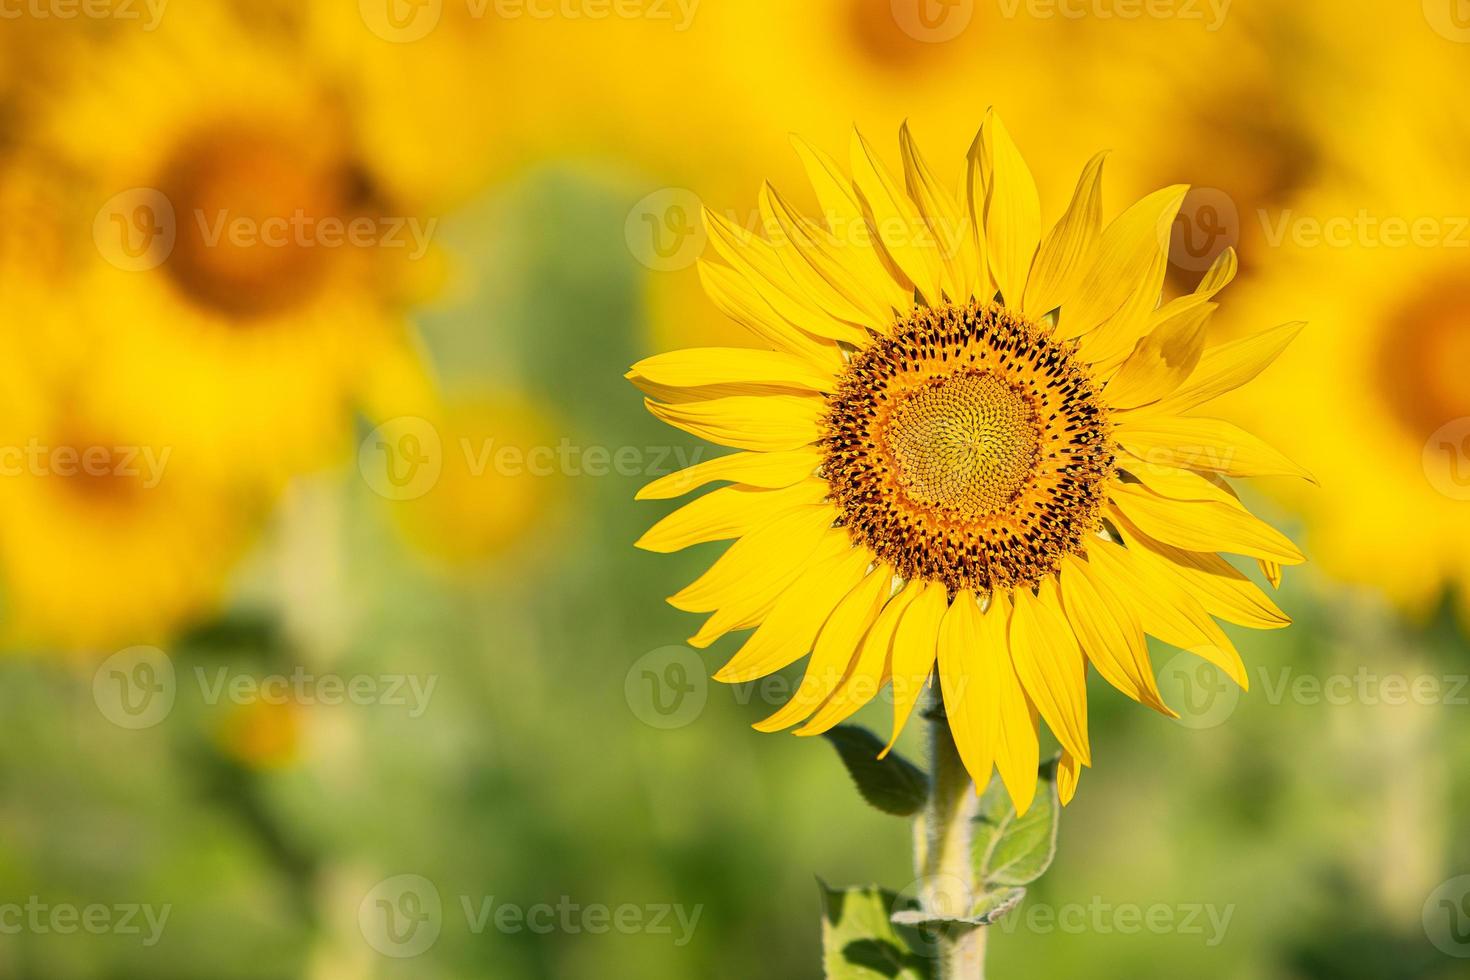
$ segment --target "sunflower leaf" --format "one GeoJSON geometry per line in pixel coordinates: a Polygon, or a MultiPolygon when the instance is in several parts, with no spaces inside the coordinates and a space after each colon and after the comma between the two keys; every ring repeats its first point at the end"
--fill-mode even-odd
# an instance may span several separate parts
{"type": "Polygon", "coordinates": [[[918,908],[901,909],[893,914],[892,920],[896,925],[926,928],[945,928],[959,932],[994,923],[1018,906],[1026,894],[1026,889],[1022,887],[1003,886],[997,889],[982,893],[966,916],[951,916],[928,913],[918,908]]]}
{"type": "Polygon", "coordinates": [[[916,929],[894,923],[890,918],[897,914],[917,911],[915,902],[874,886],[834,889],[820,882],[823,904],[822,936],[824,976],[830,980],[930,980],[934,977],[932,960],[921,952],[927,947],[916,929]]]}
{"type": "Polygon", "coordinates": [[[883,741],[866,729],[858,726],[840,725],[823,734],[835,748],[862,796],[868,803],[884,813],[906,817],[916,815],[923,807],[929,795],[929,781],[924,772],[895,753],[883,759],[877,758],[884,748],[883,741]]]}
{"type": "Polygon", "coordinates": [[[1004,886],[1021,886],[1033,882],[1047,870],[1056,853],[1060,807],[1057,783],[1057,761],[1053,759],[1041,765],[1038,776],[1038,789],[1033,804],[1023,816],[1017,814],[1000,779],[992,780],[982,798],[974,824],[972,856],[977,879],[988,893],[1004,886]]]}

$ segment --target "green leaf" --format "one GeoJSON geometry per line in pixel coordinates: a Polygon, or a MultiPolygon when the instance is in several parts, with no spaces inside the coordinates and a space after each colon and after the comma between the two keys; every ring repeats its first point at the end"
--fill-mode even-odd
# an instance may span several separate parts
{"type": "Polygon", "coordinates": [[[1045,872],[1055,857],[1060,807],[1056,781],[1056,759],[1040,766],[1036,798],[1025,816],[1018,816],[999,778],[993,779],[983,796],[975,821],[972,854],[977,877],[987,892],[1002,886],[1020,886],[1033,882],[1045,872]]]}
{"type": "Polygon", "coordinates": [[[830,730],[824,735],[834,746],[864,799],[880,811],[897,816],[913,816],[923,808],[929,793],[928,777],[919,769],[895,753],[880,761],[877,757],[884,747],[884,743],[866,729],[858,726],[841,725],[830,730]]]}
{"type": "Polygon", "coordinates": [[[894,924],[890,918],[896,911],[916,911],[914,902],[875,886],[834,890],[821,883],[823,902],[822,930],[824,977],[833,980],[933,980],[932,960],[914,951],[925,947],[915,930],[894,924]]]}
{"type": "Polygon", "coordinates": [[[931,929],[946,928],[956,932],[994,923],[1020,904],[1026,893],[1025,887],[1004,887],[982,894],[966,916],[933,915],[918,908],[901,909],[890,918],[897,925],[931,929]]]}

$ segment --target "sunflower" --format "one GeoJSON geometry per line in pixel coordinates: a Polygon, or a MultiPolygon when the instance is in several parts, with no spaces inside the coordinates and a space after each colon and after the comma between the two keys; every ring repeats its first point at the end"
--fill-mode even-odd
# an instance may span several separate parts
{"type": "Polygon", "coordinates": [[[1279,351],[1294,325],[1207,350],[1207,324],[1236,268],[1227,251],[1192,293],[1160,306],[1169,228],[1187,188],[1168,186],[1100,226],[1101,154],[1086,166],[1069,205],[1050,231],[1043,228],[1035,180],[998,117],[990,115],[968,153],[964,191],[958,197],[938,182],[905,126],[901,131],[902,183],[861,136],[853,134],[850,181],[823,152],[797,141],[824,215],[821,223],[802,216],[769,184],[759,196],[765,236],[751,235],[707,211],[708,237],[724,264],[702,263],[699,271],[714,303],[758,338],[759,348],[694,349],[650,357],[629,371],[653,415],[687,432],[740,451],[654,481],[639,496],[670,499],[719,480],[729,482],[664,517],[637,544],[665,553],[706,542],[735,541],[704,575],[668,600],[682,610],[711,614],[690,642],[703,648],[733,630],[756,628],[715,678],[739,684],[811,657],[791,701],[755,727],[819,735],[892,686],[895,741],[935,673],[958,750],[978,787],[997,769],[1019,811],[1031,803],[1039,754],[1038,717],[1062,745],[1061,791],[1070,800],[1082,766],[1091,765],[1085,685],[1089,665],[1124,694],[1169,715],[1150,666],[1145,633],[1200,655],[1245,687],[1244,663],[1215,618],[1254,628],[1283,627],[1288,617],[1220,552],[1255,558],[1274,575],[1304,558],[1293,543],[1242,507],[1227,478],[1306,474],[1246,431],[1192,410],[1255,376],[1279,351]]]}
{"type": "Polygon", "coordinates": [[[1414,113],[1397,111],[1414,91],[1457,90],[1470,80],[1458,51],[1436,61],[1431,45],[1402,49],[1401,65],[1413,54],[1414,80],[1376,86],[1362,108],[1383,122],[1346,151],[1354,174],[1322,186],[1269,224],[1274,252],[1268,273],[1248,286],[1231,315],[1236,324],[1248,323],[1288,295],[1320,312],[1333,330],[1307,335],[1264,380],[1257,399],[1231,398],[1224,407],[1231,417],[1253,425],[1270,414],[1298,420],[1281,434],[1282,446],[1341,492],[1301,494],[1290,483],[1273,489],[1306,518],[1306,536],[1318,565],[1339,580],[1380,590],[1408,617],[1423,623],[1449,598],[1470,626],[1470,526],[1465,519],[1470,493],[1470,389],[1464,373],[1470,356],[1470,226],[1464,207],[1463,175],[1470,160],[1470,127],[1451,110],[1428,104],[1414,113]]]}
{"type": "MultiPolygon", "coordinates": [[[[431,276],[433,220],[416,213],[410,201],[387,195],[355,137],[359,123],[346,108],[330,75],[240,31],[216,3],[170,14],[155,33],[133,32],[71,67],[67,85],[52,93],[18,166],[46,168],[63,189],[52,197],[81,202],[87,218],[61,224],[82,246],[56,249],[73,263],[62,271],[71,324],[56,343],[85,346],[110,369],[98,374],[99,396],[133,424],[224,474],[252,470],[275,479],[341,457],[350,443],[353,408],[392,413],[420,403],[427,385],[402,309],[431,276]]],[[[28,256],[12,255],[8,275],[26,276],[28,256]]]]}
{"type": "MultiPolygon", "coordinates": [[[[186,454],[157,435],[135,428],[97,398],[96,363],[38,342],[11,346],[12,378],[0,395],[0,590],[5,608],[0,638],[7,646],[97,653],[141,643],[157,644],[213,613],[224,600],[232,570],[261,525],[269,500],[248,487],[222,485],[186,454]]],[[[65,314],[44,298],[29,306],[28,327],[45,330],[47,317],[65,314]]]]}

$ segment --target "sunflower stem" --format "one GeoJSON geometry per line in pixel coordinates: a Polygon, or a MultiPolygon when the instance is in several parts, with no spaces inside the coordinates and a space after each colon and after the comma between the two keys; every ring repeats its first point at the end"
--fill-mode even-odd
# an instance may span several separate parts
{"type": "MultiPolygon", "coordinates": [[[[938,684],[934,685],[929,711],[932,790],[923,818],[924,836],[916,845],[916,859],[920,869],[921,888],[920,901],[925,911],[938,916],[963,917],[971,912],[976,892],[971,854],[973,821],[978,811],[978,795],[953,740],[938,684]]],[[[938,928],[938,980],[980,980],[984,975],[985,928],[954,925],[938,928]]]]}

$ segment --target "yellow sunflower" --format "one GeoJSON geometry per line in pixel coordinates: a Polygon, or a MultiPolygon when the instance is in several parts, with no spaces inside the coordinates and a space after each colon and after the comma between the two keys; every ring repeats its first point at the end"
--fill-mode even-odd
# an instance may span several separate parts
{"type": "MultiPolygon", "coordinates": [[[[401,310],[432,276],[434,218],[415,212],[412,202],[385,194],[331,76],[240,31],[214,3],[170,12],[156,32],[121,37],[89,60],[72,65],[68,85],[51,95],[35,136],[18,165],[46,168],[65,188],[62,198],[79,202],[61,228],[84,246],[59,249],[75,262],[65,273],[64,301],[74,305],[65,344],[82,344],[110,368],[98,377],[99,397],[141,430],[158,435],[223,474],[246,468],[279,477],[341,456],[350,441],[353,407],[395,412],[422,403],[425,377],[401,310]]],[[[9,275],[24,275],[27,256],[13,255],[9,275]]]]}
{"type": "Polygon", "coordinates": [[[819,149],[797,142],[823,212],[821,222],[801,216],[768,184],[759,196],[765,236],[748,234],[707,212],[709,239],[725,264],[702,263],[699,271],[714,303],[758,338],[759,348],[693,349],[647,358],[629,372],[654,415],[680,429],[740,451],[660,479],[642,490],[642,498],[672,498],[716,481],[730,482],[671,513],[639,539],[642,548],[665,553],[710,541],[735,541],[704,575],[669,599],[679,609],[712,614],[690,642],[703,648],[732,630],[756,629],[715,677],[736,684],[780,670],[810,653],[805,676],[791,700],[756,728],[821,734],[892,685],[895,740],[937,668],[944,707],[961,756],[978,787],[997,769],[1019,811],[1032,802],[1039,751],[1037,718],[1044,719],[1062,746],[1061,791],[1070,800],[1081,768],[1091,764],[1085,683],[1089,665],[1131,698],[1167,713],[1148,660],[1145,633],[1204,657],[1245,687],[1245,666],[1215,617],[1253,628],[1283,627],[1288,618],[1219,552],[1256,558],[1270,570],[1304,560],[1295,545],[1242,507],[1226,478],[1306,474],[1244,430],[1192,410],[1255,376],[1296,329],[1290,326],[1207,349],[1207,323],[1236,268],[1226,252],[1195,292],[1160,306],[1169,228],[1187,188],[1174,185],[1143,198],[1103,228],[1100,215],[1101,155],[1086,166],[1068,208],[1049,230],[1044,228],[1035,180],[998,117],[991,115],[972,146],[960,195],[939,183],[905,126],[899,179],[860,135],[853,135],[850,179],[819,149]]]}
{"type": "MultiPolygon", "coordinates": [[[[0,639],[8,646],[101,653],[140,643],[157,644],[215,611],[225,597],[231,571],[258,530],[270,500],[247,487],[222,485],[179,447],[156,434],[137,429],[97,398],[96,364],[36,343],[11,345],[11,379],[0,396],[0,639]]],[[[27,327],[44,332],[47,315],[65,315],[44,298],[30,306],[27,327]]]]}
{"type": "Polygon", "coordinates": [[[1238,326],[1259,317],[1286,296],[1307,305],[1332,329],[1313,332],[1284,356],[1253,399],[1229,398],[1226,411],[1250,424],[1269,415],[1297,420],[1280,434],[1283,447],[1321,476],[1326,492],[1300,495],[1288,484],[1277,489],[1306,516],[1308,541],[1319,565],[1337,579],[1382,590],[1403,612],[1422,621],[1449,595],[1470,622],[1470,390],[1465,374],[1470,354],[1470,217],[1466,217],[1463,174],[1470,159],[1470,129],[1451,107],[1427,103],[1413,112],[1401,111],[1413,91],[1454,91],[1470,81],[1461,53],[1444,43],[1448,59],[1435,62],[1428,47],[1416,48],[1414,75],[1398,83],[1388,79],[1364,98],[1363,112],[1382,122],[1357,135],[1362,144],[1346,149],[1354,174],[1320,187],[1266,225],[1273,248],[1268,273],[1250,285],[1230,314],[1238,326]]]}

